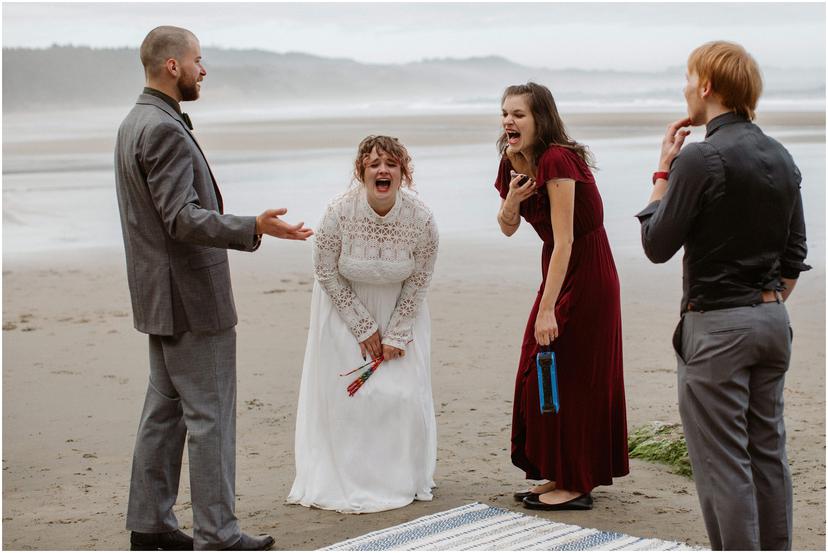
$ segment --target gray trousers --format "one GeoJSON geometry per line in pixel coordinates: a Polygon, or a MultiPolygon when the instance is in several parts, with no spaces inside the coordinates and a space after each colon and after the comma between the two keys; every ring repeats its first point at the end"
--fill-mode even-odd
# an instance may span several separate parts
{"type": "Polygon", "coordinates": [[[187,439],[194,527],[193,532],[195,549],[217,549],[231,545],[240,538],[239,524],[234,514],[235,486],[236,340],[235,328],[231,328],[210,334],[197,334],[186,332],[173,336],[149,336],[150,364],[149,383],[135,444],[126,525],[128,530],[152,533],[176,530],[179,524],[172,510],[177,498],[184,445],[187,439]]]}
{"type": "Polygon", "coordinates": [[[783,395],[784,379],[790,360],[792,333],[784,304],[774,302],[739,308],[685,313],[673,339],[678,359],[678,390],[679,408],[700,503],[712,550],[790,550],[792,538],[792,487],[785,447],[785,429],[783,417],[783,395]]]}

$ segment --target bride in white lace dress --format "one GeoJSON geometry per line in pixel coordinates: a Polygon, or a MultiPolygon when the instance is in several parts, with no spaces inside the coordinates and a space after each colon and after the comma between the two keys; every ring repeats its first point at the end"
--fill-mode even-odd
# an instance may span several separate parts
{"type": "Polygon", "coordinates": [[[430,376],[430,318],[425,298],[435,263],[439,235],[431,212],[415,194],[401,187],[411,187],[411,160],[404,146],[396,138],[369,136],[359,145],[354,174],[357,185],[331,201],[316,232],[314,247],[315,283],[312,297],[310,323],[300,389],[295,436],[296,478],[286,502],[352,513],[375,512],[402,507],[416,500],[430,500],[436,459],[436,426],[430,376]],[[382,354],[384,362],[351,398],[345,390],[362,371],[341,378],[340,374],[382,354]]]}

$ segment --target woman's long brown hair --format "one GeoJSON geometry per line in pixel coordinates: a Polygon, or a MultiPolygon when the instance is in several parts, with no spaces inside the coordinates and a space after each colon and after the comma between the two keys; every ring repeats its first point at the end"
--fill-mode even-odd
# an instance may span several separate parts
{"type": "MultiPolygon", "coordinates": [[[[502,96],[501,106],[507,97],[523,95],[527,97],[530,108],[535,121],[536,133],[535,142],[533,149],[535,163],[550,145],[557,145],[573,150],[589,167],[596,168],[594,157],[588,148],[570,138],[559,114],[551,91],[546,87],[533,82],[519,85],[513,85],[506,88],[502,96]]],[[[505,154],[508,143],[508,138],[504,130],[496,143],[501,156],[505,154]]]]}

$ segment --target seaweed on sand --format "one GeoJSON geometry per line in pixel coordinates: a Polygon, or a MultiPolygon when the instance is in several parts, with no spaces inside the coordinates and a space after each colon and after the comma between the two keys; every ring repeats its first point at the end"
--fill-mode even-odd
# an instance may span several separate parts
{"type": "Polygon", "coordinates": [[[628,441],[629,456],[668,465],[673,473],[692,478],[692,471],[685,441],[680,424],[671,424],[655,421],[631,431],[628,441]]]}

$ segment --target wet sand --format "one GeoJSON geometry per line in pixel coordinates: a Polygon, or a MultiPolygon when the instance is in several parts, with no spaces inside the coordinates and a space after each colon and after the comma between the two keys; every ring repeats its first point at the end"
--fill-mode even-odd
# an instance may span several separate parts
{"type": "MultiPolygon", "coordinates": [[[[511,239],[444,238],[429,302],[433,319],[433,379],[438,421],[438,459],[434,500],[379,514],[345,515],[283,504],[293,478],[292,436],[311,290],[310,243],[266,242],[259,253],[231,253],[234,288],[240,319],[238,330],[238,374],[237,513],[246,532],[272,532],[280,549],[313,549],[428,514],[476,501],[521,511],[510,494],[525,485],[520,471],[509,464],[509,442],[513,381],[525,319],[539,282],[538,247],[528,234],[511,239]]],[[[6,259],[3,275],[3,547],[9,549],[123,549],[129,545],[124,520],[133,441],[147,380],[147,338],[133,329],[121,250],[95,250],[6,259]]],[[[824,269],[803,277],[788,305],[796,334],[793,360],[786,387],[789,454],[794,481],[795,549],[825,550],[824,269]]],[[[669,340],[677,317],[680,282],[678,261],[652,267],[640,256],[616,255],[622,286],[626,384],[630,429],[654,420],[677,422],[675,366],[669,340]]],[[[692,481],[654,464],[633,460],[630,475],[595,491],[595,509],[588,512],[542,513],[543,517],[567,523],[706,546],[706,537],[692,481]]],[[[185,467],[177,510],[183,529],[191,528],[192,517],[185,467]]]]}

